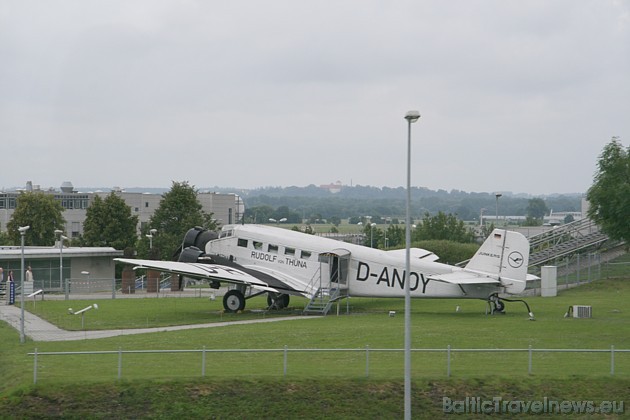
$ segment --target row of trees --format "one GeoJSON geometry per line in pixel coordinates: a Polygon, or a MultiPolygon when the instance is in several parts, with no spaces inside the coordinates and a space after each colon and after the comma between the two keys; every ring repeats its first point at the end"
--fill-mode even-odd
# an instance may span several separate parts
{"type": "MultiPolygon", "coordinates": [[[[246,223],[267,223],[281,220],[285,223],[290,224],[296,224],[307,223],[309,224],[330,223],[337,226],[341,223],[342,216],[346,213],[334,214],[329,209],[327,218],[321,213],[306,213],[305,209],[301,214],[296,210],[292,210],[286,205],[282,205],[277,208],[275,208],[270,205],[258,205],[246,209],[244,215],[246,223]]],[[[544,216],[550,211],[545,201],[541,198],[532,198],[527,201],[527,206],[523,209],[526,219],[523,224],[526,226],[535,226],[542,225],[544,216]]],[[[398,218],[390,216],[400,214],[400,213],[383,214],[384,208],[372,208],[372,214],[367,209],[365,214],[370,214],[369,219],[373,222],[380,224],[390,221],[394,224],[398,224],[398,218]]],[[[347,217],[349,224],[355,224],[364,221],[365,216],[354,216],[347,217]]],[[[448,213],[458,220],[467,220],[456,213],[448,213]]],[[[416,218],[426,218],[432,214],[426,210],[423,215],[416,218]]],[[[447,212],[437,211],[437,215],[445,215],[447,212]]]]}
{"type": "MultiPolygon", "coordinates": [[[[475,242],[476,238],[474,231],[454,215],[440,212],[434,216],[426,215],[417,225],[412,225],[411,236],[412,247],[417,247],[429,250],[439,256],[442,262],[455,263],[469,259],[479,247],[475,242]]],[[[363,230],[365,236],[364,245],[377,248],[392,249],[399,249],[404,247],[406,242],[404,225],[396,224],[389,224],[386,229],[381,229],[374,223],[366,223],[363,230]]],[[[492,224],[486,226],[486,235],[494,228],[492,224]]]]}
{"type": "MultiPolygon", "coordinates": [[[[417,242],[432,240],[443,240],[461,243],[471,243],[475,242],[476,236],[474,231],[454,215],[440,212],[434,216],[427,214],[417,225],[413,225],[411,231],[411,242],[417,242]]],[[[363,228],[363,232],[365,236],[364,245],[373,247],[384,248],[399,248],[405,245],[405,230],[404,225],[396,224],[390,224],[384,229],[380,229],[376,223],[366,223],[363,228]]]]}
{"type": "MultiPolygon", "coordinates": [[[[96,196],[87,210],[83,233],[80,237],[71,239],[74,246],[86,246],[111,247],[131,253],[136,250],[139,256],[160,259],[171,259],[174,252],[178,249],[187,230],[196,226],[212,229],[217,229],[216,221],[212,218],[213,214],[204,212],[197,198],[197,190],[186,182],[173,182],[171,189],[163,197],[158,208],[139,235],[137,230],[138,220],[124,200],[113,192],[104,198],[96,196]],[[146,235],[154,228],[157,232],[149,241],[146,235]]],[[[0,238],[0,243],[18,245],[21,240],[18,226],[31,226],[25,235],[25,244],[33,246],[53,246],[56,240],[55,229],[63,230],[65,225],[62,206],[53,196],[42,192],[25,192],[18,197],[15,210],[11,219],[7,224],[7,234],[0,238]]]]}
{"type": "MultiPolygon", "coordinates": [[[[224,190],[239,194],[246,202],[246,223],[265,222],[270,217],[278,220],[282,217],[311,220],[313,224],[318,219],[330,219],[335,217],[346,219],[360,215],[369,215],[375,217],[388,217],[405,215],[406,195],[404,189],[399,189],[353,186],[343,188],[341,192],[334,194],[315,186],[309,187],[270,188],[246,191],[224,190]],[[276,212],[285,214],[279,217],[268,214],[276,212]]],[[[411,216],[416,219],[421,218],[427,212],[433,215],[439,212],[455,214],[461,219],[466,221],[477,220],[483,208],[486,215],[494,215],[497,208],[495,195],[491,193],[467,193],[455,191],[432,191],[412,187],[411,216]]],[[[541,216],[549,213],[552,208],[554,212],[573,212],[581,210],[581,194],[536,197],[536,203],[545,205],[546,210],[541,216]]],[[[498,210],[499,216],[513,215],[518,216],[527,216],[532,197],[518,196],[505,193],[499,200],[498,210]]]]}

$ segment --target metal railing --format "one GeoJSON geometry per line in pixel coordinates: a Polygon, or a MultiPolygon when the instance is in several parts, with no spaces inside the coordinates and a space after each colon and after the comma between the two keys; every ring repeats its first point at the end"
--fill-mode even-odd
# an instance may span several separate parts
{"type": "MultiPolygon", "coordinates": [[[[289,353],[363,353],[365,358],[365,369],[364,376],[369,378],[371,366],[370,356],[375,353],[403,353],[404,349],[392,348],[371,348],[368,344],[363,348],[331,348],[309,349],[289,348],[286,344],[283,348],[267,349],[208,349],[204,347],[200,349],[168,350],[127,350],[95,351],[57,352],[39,352],[36,347],[34,352],[27,354],[33,357],[33,383],[38,383],[39,368],[38,364],[42,357],[64,356],[71,357],[101,355],[117,355],[117,379],[121,380],[123,376],[123,355],[138,355],[159,354],[163,355],[178,354],[197,354],[201,356],[199,363],[199,373],[202,377],[206,376],[207,356],[211,354],[222,353],[247,354],[268,353],[279,353],[283,354],[282,375],[287,376],[289,369],[289,353]]],[[[527,374],[532,375],[534,371],[533,360],[534,353],[565,353],[569,354],[582,353],[601,353],[610,355],[609,374],[615,376],[615,355],[621,353],[630,353],[630,349],[617,349],[612,345],[607,349],[564,349],[534,348],[530,345],[526,348],[501,349],[491,348],[453,348],[449,345],[445,348],[436,348],[410,349],[414,353],[445,353],[445,371],[447,378],[452,376],[453,353],[523,353],[527,355],[527,374]]],[[[478,368],[487,370],[488,366],[481,363],[478,368]]],[[[108,369],[102,362],[98,367],[103,370],[108,369]]],[[[244,369],[248,368],[247,363],[243,364],[239,363],[244,369]]],[[[511,373],[515,373],[512,365],[511,373]]]]}

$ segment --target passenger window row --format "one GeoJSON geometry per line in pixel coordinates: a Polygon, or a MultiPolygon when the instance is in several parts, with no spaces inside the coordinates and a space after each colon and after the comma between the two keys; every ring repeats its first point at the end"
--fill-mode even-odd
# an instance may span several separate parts
{"type": "MultiPolygon", "coordinates": [[[[312,256],[312,252],[303,250],[297,250],[291,247],[284,247],[284,255],[291,256],[293,257],[298,256],[303,259],[310,259],[312,256]]],[[[253,249],[261,251],[265,248],[263,242],[251,240],[251,245],[253,249]]],[[[249,248],[250,239],[239,238],[237,244],[240,247],[249,248]]],[[[266,250],[267,252],[272,253],[279,253],[279,246],[272,244],[268,244],[266,250]]]]}

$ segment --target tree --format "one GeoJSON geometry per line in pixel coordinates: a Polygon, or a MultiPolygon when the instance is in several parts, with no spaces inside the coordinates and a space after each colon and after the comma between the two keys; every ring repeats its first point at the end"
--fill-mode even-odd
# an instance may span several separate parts
{"type": "Polygon", "coordinates": [[[31,227],[25,234],[25,245],[38,246],[50,246],[55,244],[55,235],[54,231],[57,229],[64,229],[65,224],[65,220],[61,214],[64,210],[59,201],[55,200],[54,196],[40,192],[25,192],[18,196],[16,203],[16,207],[11,219],[7,224],[8,235],[12,243],[17,245],[21,243],[21,235],[18,231],[18,227],[27,226],[31,227]]]}
{"type": "Polygon", "coordinates": [[[277,221],[284,219],[283,222],[290,223],[301,223],[302,221],[300,214],[296,212],[290,210],[288,206],[279,206],[273,213],[272,218],[277,221]]]}
{"type": "Polygon", "coordinates": [[[378,248],[378,243],[384,243],[383,232],[375,226],[372,226],[372,223],[366,223],[363,229],[364,236],[364,245],[368,247],[378,248]]]}
{"type": "Polygon", "coordinates": [[[630,241],[630,200],[630,148],[624,149],[618,137],[613,137],[610,143],[605,146],[599,158],[597,171],[594,178],[594,182],[587,192],[586,197],[590,204],[587,215],[600,226],[602,230],[612,239],[630,241]]]}
{"type": "Polygon", "coordinates": [[[340,226],[341,220],[340,218],[336,216],[331,216],[328,221],[336,227],[340,226]]]}
{"type": "Polygon", "coordinates": [[[212,230],[217,229],[217,222],[212,219],[212,213],[206,213],[202,210],[202,206],[197,198],[197,190],[186,182],[173,182],[171,189],[163,195],[159,205],[146,227],[141,240],[144,249],[148,249],[148,242],[144,234],[148,233],[150,229],[156,229],[157,233],[153,236],[152,241],[156,257],[169,261],[180,246],[187,231],[197,226],[212,230]]]}
{"type": "Polygon", "coordinates": [[[406,232],[404,228],[396,224],[390,224],[387,229],[386,234],[387,243],[383,247],[387,249],[390,248],[395,248],[405,244],[406,242],[406,232]]]}
{"type": "Polygon", "coordinates": [[[545,202],[542,198],[533,198],[528,200],[528,205],[526,210],[527,216],[534,219],[538,219],[542,220],[547,213],[548,209],[545,202]]]}
{"type": "Polygon", "coordinates": [[[11,245],[11,240],[10,242],[9,236],[7,232],[0,232],[0,246],[7,245],[11,245]]]}
{"type": "Polygon", "coordinates": [[[131,209],[121,197],[112,192],[104,199],[97,195],[94,198],[91,204],[86,211],[86,217],[84,225],[83,240],[83,244],[87,246],[110,246],[118,250],[122,250],[135,247],[137,239],[137,232],[138,216],[132,215],[131,209]]]}
{"type": "Polygon", "coordinates": [[[270,218],[273,218],[275,210],[271,206],[265,205],[261,205],[253,207],[249,208],[246,208],[244,216],[246,221],[250,223],[267,223],[270,218]]]}
{"type": "Polygon", "coordinates": [[[427,213],[420,226],[415,229],[412,236],[414,241],[427,240],[446,240],[464,243],[474,242],[474,236],[472,229],[466,227],[463,221],[457,218],[456,215],[450,214],[446,215],[443,211],[432,217],[427,213]]]}

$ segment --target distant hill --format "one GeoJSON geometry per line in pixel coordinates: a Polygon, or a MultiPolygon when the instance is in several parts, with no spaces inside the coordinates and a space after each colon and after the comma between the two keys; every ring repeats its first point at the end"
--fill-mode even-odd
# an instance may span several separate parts
{"type": "MultiPolygon", "coordinates": [[[[285,207],[302,214],[317,214],[324,218],[336,217],[345,218],[360,215],[385,216],[401,216],[405,214],[406,198],[406,190],[402,187],[397,188],[364,186],[343,186],[339,192],[334,193],[327,189],[312,185],[304,187],[267,187],[248,190],[216,187],[210,188],[199,188],[200,191],[208,190],[226,193],[235,193],[242,197],[247,208],[259,206],[269,206],[273,208],[285,207]]],[[[449,191],[441,190],[436,191],[420,187],[411,187],[412,216],[419,217],[426,213],[434,214],[440,212],[456,214],[463,220],[478,220],[482,208],[487,214],[495,214],[497,207],[497,200],[494,192],[490,193],[467,192],[456,190],[449,191]]],[[[535,196],[526,194],[514,194],[510,192],[503,192],[498,202],[499,215],[526,216],[529,201],[535,196]]],[[[547,208],[556,212],[580,212],[582,194],[556,194],[536,197],[545,200],[547,208]]]]}
{"type": "MultiPolygon", "coordinates": [[[[345,218],[366,216],[399,217],[405,215],[406,199],[406,190],[402,187],[380,187],[356,185],[352,186],[344,186],[339,184],[318,186],[312,184],[304,187],[264,187],[253,189],[247,189],[215,186],[211,187],[195,187],[201,192],[234,193],[242,197],[247,209],[263,206],[274,209],[285,208],[294,213],[309,217],[313,215],[327,219],[334,217],[345,218]]],[[[498,211],[499,216],[526,216],[530,198],[543,198],[548,209],[554,212],[580,212],[583,193],[555,194],[537,196],[521,193],[516,194],[508,191],[502,191],[498,203],[494,192],[468,192],[457,190],[432,190],[421,187],[412,187],[411,194],[412,217],[417,218],[422,217],[425,213],[434,214],[440,211],[449,214],[457,214],[462,220],[478,220],[482,211],[487,215],[493,215],[498,211]]],[[[163,194],[169,191],[170,187],[157,188],[153,187],[75,187],[74,191],[87,192],[120,190],[156,194],[163,194]]],[[[4,190],[6,191],[23,190],[23,187],[4,190]]]]}

